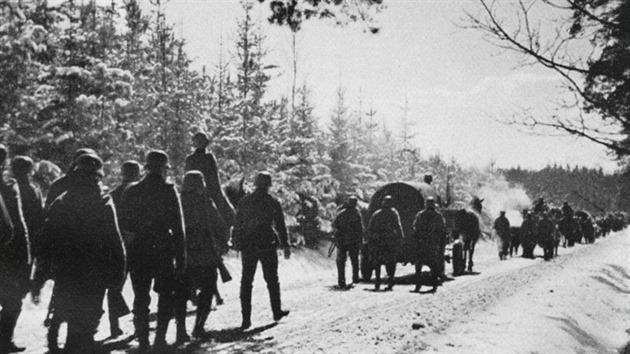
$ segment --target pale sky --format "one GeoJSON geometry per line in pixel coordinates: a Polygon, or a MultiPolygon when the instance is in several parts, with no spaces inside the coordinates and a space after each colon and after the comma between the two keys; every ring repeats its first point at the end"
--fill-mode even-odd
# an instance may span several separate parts
{"type": "MultiPolygon", "coordinates": [[[[364,112],[371,105],[393,130],[398,128],[405,98],[409,101],[409,118],[415,122],[416,140],[424,156],[437,153],[446,158],[453,157],[465,166],[487,166],[492,160],[500,167],[521,166],[527,168],[540,168],[553,163],[605,168],[606,172],[614,170],[617,166],[598,145],[568,137],[533,136],[519,132],[517,128],[499,123],[497,119],[511,116],[517,107],[533,108],[538,114],[552,114],[553,101],[558,96],[560,81],[553,73],[539,69],[515,68],[516,57],[502,52],[482,40],[479,33],[457,27],[464,15],[464,7],[475,7],[474,0],[387,0],[388,8],[377,17],[382,31],[375,35],[368,32],[364,23],[341,28],[327,21],[310,21],[297,36],[299,58],[298,81],[307,83],[311,89],[316,116],[322,120],[328,119],[335,103],[336,91],[340,84],[345,88],[347,99],[351,106],[358,109],[360,96],[364,112]]],[[[188,42],[187,50],[198,68],[205,65],[210,69],[218,62],[222,37],[226,51],[233,51],[237,17],[242,12],[237,0],[171,0],[167,7],[168,18],[177,25],[178,31],[188,42]]],[[[267,25],[268,8],[268,3],[255,7],[254,14],[262,20],[269,50],[268,63],[281,66],[272,82],[270,97],[277,98],[290,92],[292,54],[290,30],[267,25]]]]}

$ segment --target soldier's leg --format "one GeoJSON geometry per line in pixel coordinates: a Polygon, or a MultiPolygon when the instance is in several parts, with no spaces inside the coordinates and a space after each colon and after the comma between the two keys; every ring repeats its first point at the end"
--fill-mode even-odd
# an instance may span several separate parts
{"type": "Polygon", "coordinates": [[[415,276],[414,274],[415,282],[415,287],[414,292],[419,292],[421,288],[421,283],[422,273],[421,275],[423,265],[421,261],[420,261],[415,264],[415,276]]]}
{"type": "Polygon", "coordinates": [[[78,291],[72,296],[77,300],[73,301],[77,304],[75,311],[70,311],[68,315],[67,328],[67,339],[64,352],[80,354],[87,353],[92,353],[96,351],[94,340],[102,313],[102,306],[105,295],[105,288],[98,286],[93,287],[87,286],[82,286],[82,291],[78,291]]]}
{"type": "Polygon", "coordinates": [[[352,275],[353,283],[357,284],[360,280],[359,275],[360,268],[359,267],[359,248],[358,246],[354,246],[350,248],[349,252],[352,268],[352,275]]]}
{"type": "Polygon", "coordinates": [[[134,293],[133,309],[135,332],[139,343],[141,351],[147,350],[149,346],[149,319],[150,291],[152,279],[153,278],[141,271],[131,269],[130,276],[134,293]]]}
{"type": "Polygon", "coordinates": [[[256,252],[248,251],[244,251],[241,253],[242,265],[242,273],[240,289],[240,297],[242,317],[242,328],[247,330],[251,325],[251,308],[252,286],[256,270],[258,260],[258,256],[256,252]]]}
{"type": "Polygon", "coordinates": [[[205,332],[204,327],[208,316],[211,310],[212,299],[216,291],[217,283],[217,272],[213,268],[208,274],[208,279],[203,279],[203,282],[199,296],[199,305],[197,309],[197,314],[195,322],[195,327],[192,335],[198,338],[205,336],[205,332]]]}
{"type": "Polygon", "coordinates": [[[174,292],[174,312],[176,323],[177,332],[176,339],[177,343],[183,343],[191,340],[187,333],[186,325],[187,305],[192,283],[186,274],[182,279],[176,282],[176,288],[174,292]]]}
{"type": "Polygon", "coordinates": [[[158,350],[165,348],[167,344],[165,339],[169,324],[174,314],[176,291],[179,296],[178,282],[175,277],[172,269],[165,269],[155,280],[155,284],[154,289],[158,294],[157,324],[156,331],[156,335],[154,343],[154,348],[158,350]]]}
{"type": "Polygon", "coordinates": [[[23,271],[8,275],[9,281],[0,283],[0,304],[2,307],[0,314],[0,353],[7,351],[17,352],[25,350],[25,348],[17,347],[13,342],[13,338],[16,325],[22,309],[22,300],[27,294],[29,287],[29,273],[23,271]]]}
{"type": "Polygon", "coordinates": [[[337,247],[337,255],[336,262],[338,277],[338,286],[341,287],[345,287],[346,283],[345,278],[345,268],[348,250],[344,247],[343,247],[339,245],[337,247]]]}
{"type": "Polygon", "coordinates": [[[388,285],[387,289],[392,291],[395,282],[396,264],[396,262],[392,262],[386,265],[386,269],[388,276],[388,285]]]}
{"type": "Polygon", "coordinates": [[[375,263],[374,274],[375,272],[375,290],[377,290],[377,292],[380,288],[381,276],[381,264],[377,263],[375,263]]]}
{"type": "Polygon", "coordinates": [[[281,294],[278,273],[278,257],[275,250],[262,252],[260,259],[262,267],[264,279],[266,281],[270,297],[270,301],[274,320],[277,321],[289,314],[290,311],[282,310],[281,301],[281,294]]]}
{"type": "Polygon", "coordinates": [[[110,333],[113,338],[122,334],[123,334],[119,324],[119,318],[129,313],[129,309],[122,295],[122,287],[118,289],[111,289],[107,290],[108,316],[110,327],[110,333]]]}

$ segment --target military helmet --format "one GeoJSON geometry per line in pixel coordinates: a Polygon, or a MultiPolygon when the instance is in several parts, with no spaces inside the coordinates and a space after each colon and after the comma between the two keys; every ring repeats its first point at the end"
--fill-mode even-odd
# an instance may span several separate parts
{"type": "Polygon", "coordinates": [[[146,156],[145,168],[160,168],[164,167],[167,168],[171,168],[171,167],[168,161],[169,160],[168,156],[164,151],[160,150],[150,150],[146,156]]]}
{"type": "Polygon", "coordinates": [[[7,157],[8,155],[8,149],[4,144],[0,144],[0,160],[4,161],[7,157]]]}
{"type": "Polygon", "coordinates": [[[34,162],[30,157],[26,156],[17,156],[12,159],[11,164],[11,168],[15,176],[21,176],[25,175],[29,173],[33,170],[34,166],[34,162]]]}
{"type": "Polygon", "coordinates": [[[80,156],[87,154],[98,156],[98,154],[93,149],[89,148],[81,148],[76,150],[73,156],[73,162],[76,163],[77,163],[80,156]]]}
{"type": "Polygon", "coordinates": [[[260,171],[256,176],[254,181],[254,185],[258,188],[268,188],[272,186],[272,180],[271,176],[268,172],[264,171],[260,171]]]}
{"type": "Polygon", "coordinates": [[[193,135],[192,141],[195,142],[199,141],[202,142],[208,143],[210,140],[208,136],[205,132],[201,131],[199,131],[193,135]]]}
{"type": "Polygon", "coordinates": [[[382,204],[383,207],[392,207],[393,205],[393,199],[391,195],[386,195],[383,199],[381,204],[382,204]]]}
{"type": "Polygon", "coordinates": [[[123,180],[127,181],[128,180],[133,180],[137,179],[140,175],[140,165],[137,161],[133,160],[124,161],[121,167],[121,173],[123,180]]]}
{"type": "Polygon", "coordinates": [[[193,170],[186,173],[183,180],[182,191],[186,192],[188,191],[192,191],[206,188],[205,182],[204,180],[204,176],[202,172],[195,170],[193,170]]]}
{"type": "Polygon", "coordinates": [[[426,173],[424,176],[424,182],[430,184],[432,182],[433,178],[432,174],[430,173],[426,173]]]}
{"type": "Polygon", "coordinates": [[[104,176],[102,169],[103,163],[101,159],[96,154],[92,154],[88,153],[89,154],[84,154],[79,157],[76,163],[76,171],[81,172],[88,174],[95,174],[100,176],[104,176]]]}
{"type": "Polygon", "coordinates": [[[425,207],[428,208],[435,208],[436,206],[436,202],[434,197],[428,197],[425,201],[425,207]]]}

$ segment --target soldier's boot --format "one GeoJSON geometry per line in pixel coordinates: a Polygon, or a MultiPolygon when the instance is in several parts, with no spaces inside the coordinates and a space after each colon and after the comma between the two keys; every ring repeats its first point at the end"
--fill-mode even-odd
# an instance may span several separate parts
{"type": "Polygon", "coordinates": [[[342,263],[338,261],[337,263],[338,279],[338,284],[339,288],[344,288],[346,287],[345,274],[345,263],[346,262],[342,263]]]}
{"type": "Polygon", "coordinates": [[[245,330],[251,327],[251,310],[252,286],[245,286],[241,285],[240,293],[240,297],[242,317],[242,322],[241,329],[245,330]]]}
{"type": "Polygon", "coordinates": [[[113,314],[111,310],[110,310],[108,316],[109,314],[110,332],[110,336],[113,338],[117,337],[123,334],[123,332],[121,328],[120,329],[119,321],[118,317],[113,314]]]}
{"type": "Polygon", "coordinates": [[[279,282],[274,284],[269,284],[268,287],[273,315],[274,321],[278,321],[284,317],[289,315],[290,311],[286,310],[282,310],[281,305],[281,295],[279,282]]]}
{"type": "Polygon", "coordinates": [[[169,316],[158,314],[158,319],[157,323],[156,334],[154,342],[154,352],[158,353],[164,352],[169,348],[165,338],[168,327],[170,320],[170,312],[169,316]]]}
{"type": "Polygon", "coordinates": [[[381,266],[379,265],[378,264],[374,270],[375,272],[375,286],[374,290],[377,291],[380,289],[381,275],[381,266]]]}
{"type": "Polygon", "coordinates": [[[199,307],[197,311],[197,317],[196,315],[195,326],[192,335],[196,338],[202,338],[206,336],[206,333],[204,329],[205,324],[207,319],[210,312],[210,306],[204,306],[199,307]]]}
{"type": "Polygon", "coordinates": [[[186,303],[186,299],[180,299],[175,310],[176,328],[176,343],[184,343],[190,341],[190,337],[187,332],[186,325],[186,310],[187,312],[186,303]]]}
{"type": "Polygon", "coordinates": [[[138,351],[140,353],[146,353],[150,351],[149,336],[149,321],[148,314],[144,315],[145,314],[136,314],[134,318],[135,334],[137,338],[139,344],[138,351]]]}

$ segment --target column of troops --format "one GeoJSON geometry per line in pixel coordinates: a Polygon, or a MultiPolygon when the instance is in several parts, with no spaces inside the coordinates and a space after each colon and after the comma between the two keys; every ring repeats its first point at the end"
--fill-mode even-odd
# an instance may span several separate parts
{"type": "MultiPolygon", "coordinates": [[[[226,282],[230,276],[220,257],[226,251],[230,234],[235,248],[241,251],[243,267],[241,285],[242,330],[251,327],[252,284],[258,261],[262,266],[270,297],[274,320],[278,321],[290,313],[281,307],[277,247],[282,246],[286,258],[290,257],[288,236],[280,203],[268,193],[272,181],[269,172],[259,172],[254,180],[255,191],[241,199],[236,213],[220,187],[216,159],[207,149],[209,137],[201,132],[193,135],[194,153],[186,157],[186,171],[180,193],[166,180],[170,167],[168,155],[159,149],[146,153],[143,176],[140,163],[126,160],[121,167],[122,183],[108,193],[104,193],[102,160],[95,151],[87,148],[77,150],[66,174],[52,183],[44,204],[41,191],[32,181],[34,162],[27,156],[15,156],[11,161],[12,178],[3,178],[0,182],[0,336],[0,354],[25,351],[12,340],[24,298],[30,292],[34,302],[39,303],[40,291],[47,280],[55,280],[47,317],[49,350],[57,353],[60,324],[67,323],[66,353],[90,353],[97,350],[94,339],[103,310],[103,300],[107,299],[111,337],[122,335],[118,319],[131,311],[140,353],[150,351],[149,334],[149,311],[151,287],[158,294],[156,335],[152,348],[158,352],[167,348],[166,335],[170,320],[175,316],[177,343],[191,340],[186,328],[187,301],[198,292],[198,306],[192,335],[200,339],[207,335],[204,326],[210,312],[213,296],[217,294],[217,272],[226,282]],[[122,295],[122,289],[128,275],[134,292],[133,309],[129,309],[122,295]]],[[[9,150],[0,144],[0,160],[3,172],[9,150]]]]}

